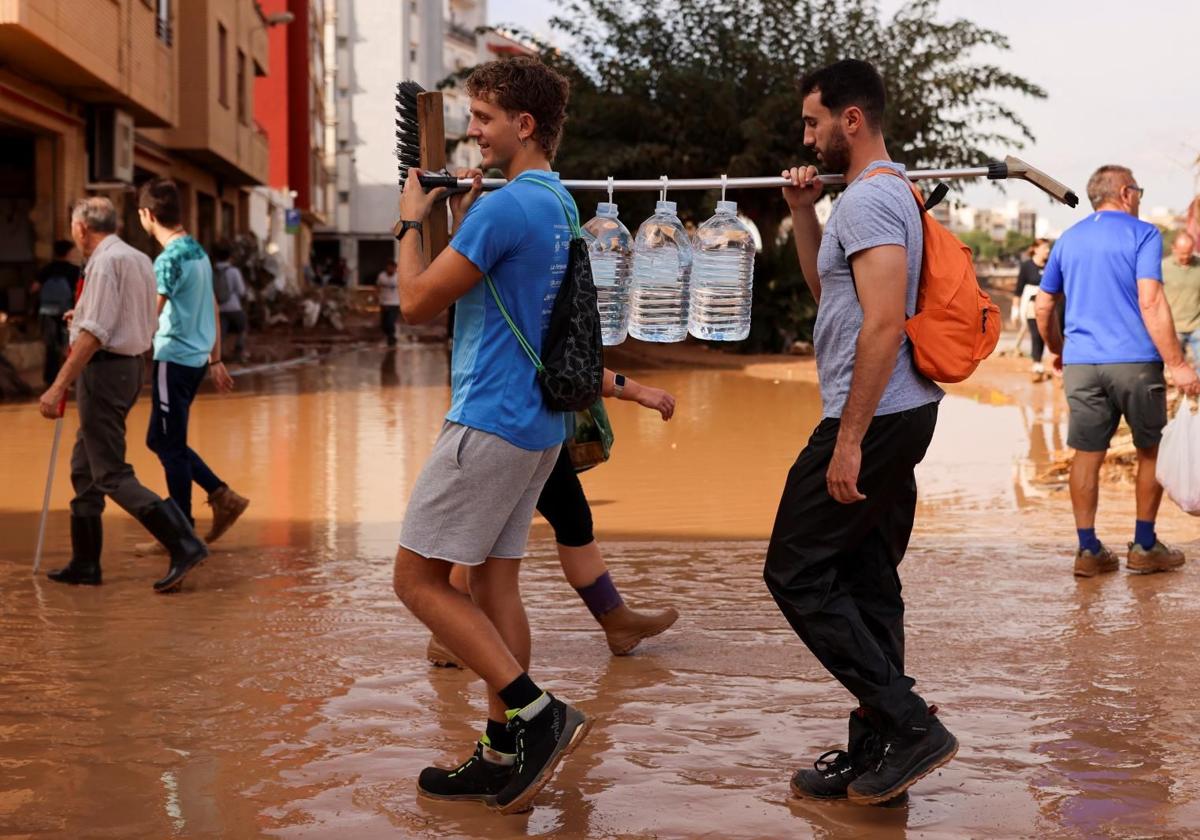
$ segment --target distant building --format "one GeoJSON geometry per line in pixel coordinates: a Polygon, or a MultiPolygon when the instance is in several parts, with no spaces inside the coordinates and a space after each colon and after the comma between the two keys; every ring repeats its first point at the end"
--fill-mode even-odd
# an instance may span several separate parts
{"type": "Polygon", "coordinates": [[[69,237],[69,210],[73,201],[88,194],[112,197],[123,220],[122,235],[151,254],[157,250],[136,221],[136,186],[154,176],[172,176],[181,187],[185,225],[205,247],[249,229],[249,189],[268,179],[268,145],[265,133],[254,121],[254,79],[268,73],[267,22],[255,0],[8,0],[0,3],[0,220],[0,281],[0,308],[21,309],[23,290],[39,263],[50,259],[53,240],[69,237]]]}

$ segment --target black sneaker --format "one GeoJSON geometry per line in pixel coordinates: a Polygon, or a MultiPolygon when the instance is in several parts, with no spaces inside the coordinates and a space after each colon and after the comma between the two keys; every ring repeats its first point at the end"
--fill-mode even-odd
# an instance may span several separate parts
{"type": "Polygon", "coordinates": [[[880,748],[873,765],[850,783],[846,793],[851,801],[866,804],[884,803],[898,796],[920,780],[951,760],[958,751],[958,742],[936,716],[936,706],[931,706],[926,714],[908,722],[896,730],[880,736],[880,748]]]}
{"type": "Polygon", "coordinates": [[[846,799],[850,783],[868,769],[872,751],[877,742],[878,734],[867,719],[862,709],[856,709],[849,717],[847,750],[831,750],[821,755],[814,763],[812,769],[802,768],[793,775],[791,783],[792,793],[798,798],[818,800],[846,799]]]}
{"type": "Polygon", "coordinates": [[[509,728],[515,732],[517,747],[517,757],[515,769],[507,784],[496,797],[495,804],[502,814],[517,813],[529,809],[536,795],[549,780],[560,761],[578,746],[592,725],[592,720],[573,707],[546,693],[549,703],[529,721],[522,718],[519,711],[510,713],[509,728]]]}
{"type": "Polygon", "coordinates": [[[418,790],[421,795],[433,799],[449,801],[480,801],[490,805],[495,805],[496,796],[511,779],[515,765],[495,763],[484,758],[490,749],[481,742],[476,745],[475,753],[458,767],[451,769],[428,767],[421,772],[418,782],[418,790]]]}

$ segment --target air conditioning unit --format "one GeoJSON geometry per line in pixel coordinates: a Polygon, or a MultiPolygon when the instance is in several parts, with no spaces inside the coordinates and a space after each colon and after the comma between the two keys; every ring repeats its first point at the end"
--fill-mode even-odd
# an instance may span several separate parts
{"type": "Polygon", "coordinates": [[[91,181],[99,183],[119,182],[132,183],[134,176],[134,121],[132,115],[115,107],[98,107],[93,110],[89,143],[89,155],[91,167],[91,181]]]}

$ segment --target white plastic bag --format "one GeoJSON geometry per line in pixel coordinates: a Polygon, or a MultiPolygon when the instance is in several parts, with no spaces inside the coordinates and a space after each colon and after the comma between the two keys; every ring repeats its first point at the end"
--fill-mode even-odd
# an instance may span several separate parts
{"type": "Polygon", "coordinates": [[[1156,470],[1157,479],[1171,499],[1177,503],[1183,511],[1195,516],[1200,516],[1200,416],[1193,412],[1190,399],[1185,397],[1180,402],[1174,418],[1165,427],[1159,449],[1156,470]]]}

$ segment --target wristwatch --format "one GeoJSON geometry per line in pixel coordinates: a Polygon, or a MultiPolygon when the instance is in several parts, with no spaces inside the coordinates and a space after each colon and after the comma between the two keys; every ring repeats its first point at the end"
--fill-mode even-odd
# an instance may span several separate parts
{"type": "Polygon", "coordinates": [[[626,384],[626,377],[619,373],[614,374],[614,397],[620,398],[626,384]]]}
{"type": "Polygon", "coordinates": [[[397,240],[402,240],[409,229],[415,229],[418,233],[422,232],[423,226],[421,221],[403,220],[399,220],[393,228],[394,235],[397,240]]]}

